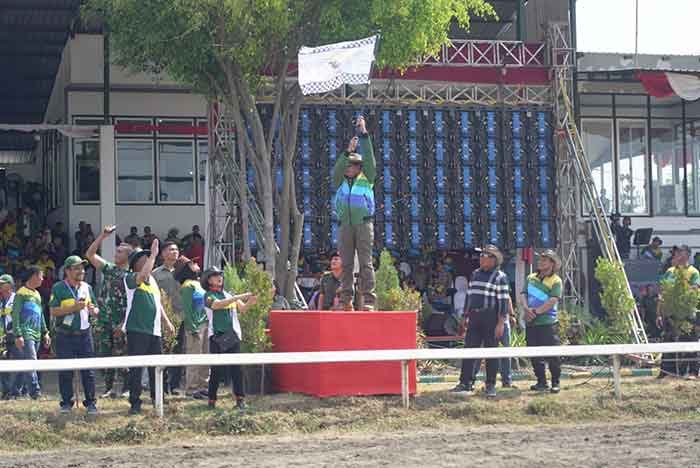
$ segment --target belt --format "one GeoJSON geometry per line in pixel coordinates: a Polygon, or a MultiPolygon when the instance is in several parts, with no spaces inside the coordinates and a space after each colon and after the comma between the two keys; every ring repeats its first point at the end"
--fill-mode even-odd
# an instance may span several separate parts
{"type": "Polygon", "coordinates": [[[87,329],[75,331],[58,328],[55,332],[59,335],[70,336],[82,336],[88,334],[90,331],[89,327],[88,329],[87,329]]]}

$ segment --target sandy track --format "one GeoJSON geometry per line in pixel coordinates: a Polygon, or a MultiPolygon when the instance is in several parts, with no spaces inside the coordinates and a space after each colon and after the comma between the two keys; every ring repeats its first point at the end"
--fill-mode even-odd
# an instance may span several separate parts
{"type": "Polygon", "coordinates": [[[643,467],[700,466],[700,421],[667,423],[521,427],[496,426],[445,431],[426,431],[349,435],[324,435],[254,438],[232,437],[211,439],[212,443],[192,445],[177,444],[158,448],[133,446],[117,449],[104,449],[46,452],[15,455],[0,455],[0,468],[156,467],[185,468],[243,466],[288,467],[322,466],[341,467],[486,466],[528,467],[539,466],[592,467],[638,466],[643,467]]]}

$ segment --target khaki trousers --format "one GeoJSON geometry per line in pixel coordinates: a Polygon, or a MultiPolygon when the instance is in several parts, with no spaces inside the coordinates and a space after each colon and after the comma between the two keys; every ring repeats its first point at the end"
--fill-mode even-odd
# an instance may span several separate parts
{"type": "Polygon", "coordinates": [[[343,305],[352,304],[354,292],[354,277],[353,272],[356,251],[359,263],[359,277],[358,286],[359,304],[374,307],[376,302],[375,287],[375,278],[372,255],[374,236],[373,222],[369,221],[362,224],[352,225],[341,225],[339,236],[339,250],[343,265],[341,278],[340,299],[343,305]]]}
{"type": "MultiPolygon", "coordinates": [[[[185,349],[187,354],[207,354],[209,341],[208,338],[208,324],[203,324],[195,334],[189,331],[185,331],[185,349]]],[[[209,367],[187,367],[186,372],[186,386],[185,391],[189,393],[205,389],[207,388],[207,378],[209,374],[209,367]]]]}

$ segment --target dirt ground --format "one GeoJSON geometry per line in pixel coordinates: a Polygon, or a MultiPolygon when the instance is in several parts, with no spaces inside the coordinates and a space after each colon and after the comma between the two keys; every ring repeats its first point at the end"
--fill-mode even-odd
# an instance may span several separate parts
{"type": "Polygon", "coordinates": [[[155,448],[137,447],[30,453],[1,456],[0,468],[165,467],[171,468],[224,467],[233,466],[298,467],[315,466],[342,467],[495,466],[522,467],[545,466],[586,467],[683,467],[698,466],[700,455],[700,422],[674,422],[670,423],[608,424],[522,427],[498,426],[442,431],[390,432],[369,434],[339,435],[328,434],[310,435],[217,438],[211,443],[186,445],[180,444],[155,448]]]}

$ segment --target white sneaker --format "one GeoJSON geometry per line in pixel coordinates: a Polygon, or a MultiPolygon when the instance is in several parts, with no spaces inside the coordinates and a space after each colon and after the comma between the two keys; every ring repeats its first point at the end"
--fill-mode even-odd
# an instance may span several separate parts
{"type": "Polygon", "coordinates": [[[121,394],[121,398],[126,398],[128,399],[130,395],[130,391],[126,390],[128,391],[126,391],[121,394]]]}
{"type": "Polygon", "coordinates": [[[117,397],[117,395],[116,391],[112,390],[110,390],[103,394],[100,398],[104,399],[115,398],[117,397]]]}

